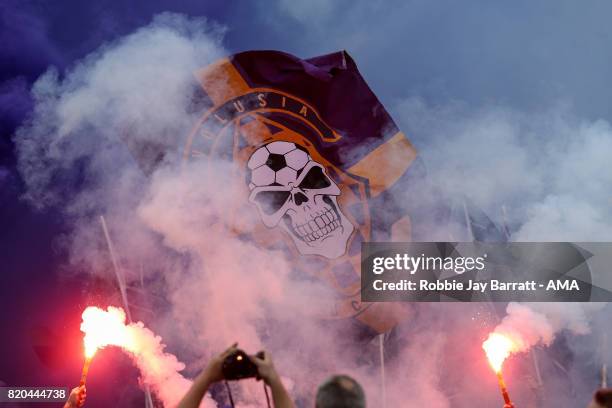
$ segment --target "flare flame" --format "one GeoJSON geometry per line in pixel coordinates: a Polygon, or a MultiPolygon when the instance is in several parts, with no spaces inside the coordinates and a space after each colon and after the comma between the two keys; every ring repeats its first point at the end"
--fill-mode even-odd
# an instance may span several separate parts
{"type": "Polygon", "coordinates": [[[91,359],[98,349],[111,345],[118,346],[129,351],[134,352],[136,347],[136,342],[131,332],[126,324],[126,315],[123,309],[109,306],[106,311],[98,307],[90,306],[85,309],[82,315],[81,331],[85,333],[84,340],[85,357],[91,359]]]}
{"type": "Polygon", "coordinates": [[[485,342],[484,341],[482,346],[487,356],[490,365],[496,373],[500,373],[504,362],[509,355],[516,350],[516,346],[512,340],[506,336],[498,333],[491,333],[485,342]]]}

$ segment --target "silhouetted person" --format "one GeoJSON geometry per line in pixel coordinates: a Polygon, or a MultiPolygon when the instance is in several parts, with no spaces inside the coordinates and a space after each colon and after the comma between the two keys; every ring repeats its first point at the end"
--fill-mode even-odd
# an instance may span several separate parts
{"type": "Polygon", "coordinates": [[[612,388],[607,389],[601,389],[596,392],[592,401],[588,408],[612,408],[612,388]]]}
{"type": "Polygon", "coordinates": [[[318,389],[316,399],[316,408],[366,408],[366,403],[365,394],[359,383],[352,378],[346,375],[334,375],[321,384],[318,389]]]}
{"type": "MultiPolygon", "coordinates": [[[[224,359],[237,350],[237,342],[222,353],[211,360],[208,365],[198,376],[187,393],[180,402],[177,408],[198,408],[203,398],[211,384],[223,380],[222,366],[224,359]]],[[[264,351],[263,359],[256,356],[249,356],[250,359],[257,367],[259,375],[264,382],[270,387],[275,408],[296,408],[284,387],[272,361],[270,353],[264,351]]]]}

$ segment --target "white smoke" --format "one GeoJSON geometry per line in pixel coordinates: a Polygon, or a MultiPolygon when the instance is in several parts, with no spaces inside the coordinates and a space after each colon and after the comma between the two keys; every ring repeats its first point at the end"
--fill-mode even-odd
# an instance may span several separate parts
{"type": "Polygon", "coordinates": [[[219,44],[221,30],[201,19],[188,19],[174,14],[163,14],[156,17],[150,25],[112,43],[104,45],[81,61],[62,77],[52,68],[34,84],[35,109],[32,121],[18,132],[18,147],[20,155],[20,169],[29,186],[28,194],[33,203],[40,206],[52,203],[70,204],[78,212],[86,211],[81,206],[91,207],[95,203],[78,200],[67,203],[51,185],[58,181],[51,178],[62,170],[72,168],[79,160],[88,159],[87,173],[81,176],[88,178],[84,188],[114,192],[109,186],[91,185],[95,183],[112,183],[120,187],[132,174],[124,175],[120,172],[113,177],[102,177],[105,172],[130,169],[128,163],[131,159],[120,142],[125,136],[162,144],[189,130],[195,116],[188,113],[194,70],[208,64],[225,53],[219,44]]]}
{"type": "MultiPolygon", "coordinates": [[[[104,213],[129,282],[139,279],[140,270],[161,291],[169,306],[150,324],[170,344],[191,357],[187,370],[194,373],[214,354],[236,341],[249,353],[266,346],[273,352],[278,370],[294,382],[296,395],[312,395],[318,383],[333,372],[347,372],[361,381],[367,390],[370,405],[380,405],[378,349],[374,341],[355,354],[354,345],[333,329],[320,324],[332,295],[322,283],[292,275],[290,266],[280,251],[263,249],[239,238],[241,232],[250,231],[259,220],[253,209],[230,214],[245,187],[233,180],[234,164],[215,158],[205,163],[194,161],[177,170],[181,146],[176,147],[151,177],[144,176],[126,147],[125,137],[167,146],[186,136],[198,118],[191,108],[190,90],[194,80],[193,71],[227,54],[220,44],[222,29],[203,20],[165,14],[132,34],[104,46],[63,75],[51,70],[34,85],[35,109],[32,119],[17,132],[20,171],[28,187],[27,197],[35,206],[60,205],[73,229],[67,242],[71,262],[94,274],[110,276],[111,267],[97,217],[104,213]]],[[[589,122],[572,117],[563,106],[539,113],[526,113],[500,107],[476,110],[458,103],[436,108],[412,98],[393,107],[400,126],[416,143],[426,162],[432,181],[450,195],[465,194],[499,221],[501,205],[508,207],[508,221],[515,240],[609,239],[611,233],[610,198],[606,188],[612,181],[604,152],[612,148],[612,132],[606,121],[589,122]]],[[[452,398],[442,383],[451,375],[463,377],[463,398],[480,398],[482,391],[463,375],[467,363],[448,350],[477,350],[482,322],[473,319],[471,306],[443,305],[425,306],[399,330],[400,344],[396,357],[388,362],[388,399],[396,406],[405,406],[407,398],[417,404],[440,408],[450,406],[452,398]],[[450,366],[442,372],[442,361],[450,366]]],[[[535,309],[513,304],[502,327],[518,331],[517,318],[527,317],[531,323],[520,331],[523,344],[550,344],[559,330],[568,329],[583,333],[591,310],[553,308],[535,309]]],[[[162,359],[161,370],[146,367],[147,359],[138,362],[144,381],[157,390],[165,401],[177,401],[189,382],[177,375],[181,364],[161,349],[161,340],[149,333],[144,337],[153,354],[162,359]]],[[[260,385],[242,381],[237,399],[254,405],[262,399],[260,385]]],[[[432,234],[445,229],[447,225],[431,225],[432,234]]],[[[419,201],[435,200],[424,192],[419,201]]],[[[396,197],[400,203],[416,197],[396,197]]]]}
{"type": "MultiPolygon", "coordinates": [[[[221,30],[202,19],[188,19],[179,15],[165,14],[156,17],[150,25],[112,43],[106,44],[83,60],[62,78],[52,68],[36,82],[33,91],[36,103],[32,120],[16,132],[20,171],[28,186],[27,197],[35,206],[60,205],[73,224],[74,231],[69,241],[70,260],[95,274],[109,272],[108,256],[105,256],[100,227],[96,225],[95,214],[106,214],[119,252],[124,258],[128,279],[133,279],[131,261],[138,259],[141,270],[156,272],[167,269],[170,275],[177,259],[158,245],[157,237],[137,216],[137,206],[148,190],[148,182],[125,147],[124,137],[166,145],[180,134],[186,133],[196,117],[188,111],[194,70],[211,62],[225,53],[219,45],[221,30]],[[76,195],[66,197],[64,188],[79,190],[76,195]]],[[[172,354],[166,353],[159,337],[139,323],[129,326],[139,343],[139,353],[133,356],[142,376],[141,381],[152,388],[166,406],[175,406],[191,384],[178,373],[185,367],[172,354]]]]}
{"type": "Polygon", "coordinates": [[[441,187],[452,196],[463,195],[468,197],[495,219],[501,221],[501,209],[504,205],[508,211],[508,221],[513,231],[512,241],[609,241],[612,237],[612,215],[610,211],[611,198],[606,187],[612,183],[612,172],[607,171],[608,152],[612,151],[612,129],[606,121],[586,121],[572,115],[568,107],[561,105],[540,112],[526,113],[500,106],[477,109],[458,103],[441,106],[429,106],[417,97],[402,102],[397,106],[398,118],[407,134],[418,135],[417,147],[428,162],[428,170],[435,185],[441,187]]]}
{"type": "MultiPolygon", "coordinates": [[[[164,351],[165,346],[162,342],[161,337],[157,336],[142,323],[137,323],[131,323],[127,326],[131,337],[134,341],[134,350],[130,354],[140,371],[142,383],[148,385],[155,394],[163,403],[167,407],[176,407],[180,400],[187,392],[193,382],[183,377],[180,373],[186,366],[174,356],[164,351]]],[[[213,408],[217,405],[207,393],[201,405],[206,408],[213,408]]]]}
{"type": "Polygon", "coordinates": [[[583,335],[590,333],[590,324],[594,313],[602,309],[606,305],[601,303],[508,303],[506,314],[499,325],[493,331],[510,338],[516,346],[515,352],[524,352],[537,345],[549,346],[553,341],[557,333],[563,330],[568,330],[574,334],[583,335]]]}
{"type": "MultiPolygon", "coordinates": [[[[218,42],[221,30],[201,20],[166,14],[156,17],[150,25],[97,50],[62,77],[52,69],[36,82],[33,92],[37,103],[31,120],[16,132],[20,171],[28,187],[27,198],[40,209],[50,205],[61,206],[73,229],[66,241],[73,270],[86,270],[113,280],[112,267],[97,217],[103,213],[129,284],[146,279],[168,303],[148,324],[164,335],[164,342],[190,355],[189,372],[200,371],[210,357],[236,341],[249,353],[269,346],[282,374],[296,383],[296,392],[310,391],[334,368],[354,369],[354,358],[341,362],[334,357],[339,347],[332,333],[319,326],[320,317],[329,315],[331,292],[321,283],[306,278],[292,279],[289,266],[281,251],[260,248],[236,236],[251,229],[258,219],[254,209],[234,214],[228,213],[246,186],[234,179],[234,164],[220,159],[181,164],[181,143],[202,112],[194,112],[190,95],[195,82],[193,72],[226,54],[218,42]],[[150,178],[144,175],[127,148],[127,139],[173,147],[150,178]]],[[[144,380],[169,404],[181,398],[188,382],[176,374],[181,365],[170,354],[160,354],[160,339],[149,336],[144,328],[143,339],[150,351],[137,360],[144,380]]],[[[236,386],[236,401],[258,405],[263,399],[261,384],[245,381],[236,386]]]]}
{"type": "MultiPolygon", "coordinates": [[[[612,237],[612,216],[609,186],[612,181],[612,172],[607,171],[609,154],[612,150],[612,127],[604,120],[588,121],[575,116],[567,105],[558,105],[542,111],[526,113],[500,105],[477,109],[462,103],[451,103],[433,107],[417,97],[399,102],[395,109],[400,126],[408,135],[415,135],[417,148],[428,163],[428,172],[435,186],[451,197],[468,197],[499,224],[506,224],[511,232],[510,241],[610,241],[612,237]]],[[[562,334],[577,336],[582,340],[565,340],[575,355],[573,364],[565,374],[557,368],[551,368],[545,380],[549,387],[546,395],[553,395],[557,406],[574,406],[579,401],[585,402],[598,383],[589,381],[595,371],[588,371],[609,361],[609,354],[598,345],[601,339],[611,335],[608,325],[601,323],[609,311],[605,304],[579,303],[510,303],[502,320],[493,326],[493,331],[511,337],[518,348],[514,352],[525,352],[534,347],[549,347],[562,334]],[[575,388],[584,393],[581,397],[571,394],[564,383],[564,375],[570,376],[575,388]]],[[[432,240],[440,229],[448,231],[448,226],[436,226],[432,230],[432,240]]],[[[436,196],[424,197],[428,203],[435,204],[436,196]]],[[[539,364],[552,364],[551,358],[539,364]]],[[[429,384],[424,382],[423,391],[427,390],[429,384]]]]}

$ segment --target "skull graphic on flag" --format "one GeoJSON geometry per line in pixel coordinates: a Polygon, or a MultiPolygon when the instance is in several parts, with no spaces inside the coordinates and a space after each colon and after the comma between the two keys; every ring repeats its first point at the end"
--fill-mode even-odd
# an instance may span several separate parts
{"type": "Polygon", "coordinates": [[[257,206],[263,223],[270,228],[280,226],[288,233],[301,254],[310,255],[315,254],[330,258],[336,258],[344,254],[347,242],[354,228],[339,208],[337,198],[341,193],[337,184],[327,176],[324,166],[313,160],[304,148],[291,142],[275,141],[262,146],[251,155],[247,165],[250,172],[250,180],[249,187],[251,191],[249,201],[257,206]]]}
{"type": "Polygon", "coordinates": [[[243,179],[239,192],[220,216],[233,232],[261,248],[284,251],[296,274],[306,273],[323,280],[335,290],[336,294],[329,307],[329,318],[353,317],[379,333],[389,331],[405,313],[393,305],[375,305],[361,302],[360,248],[362,242],[374,240],[409,240],[410,218],[395,207],[385,207],[387,190],[398,187],[417,153],[361,77],[353,60],[344,52],[303,60],[277,51],[248,51],[221,60],[195,73],[200,85],[195,105],[206,107],[188,138],[184,152],[185,160],[230,160],[235,164],[236,180],[243,179]]]}

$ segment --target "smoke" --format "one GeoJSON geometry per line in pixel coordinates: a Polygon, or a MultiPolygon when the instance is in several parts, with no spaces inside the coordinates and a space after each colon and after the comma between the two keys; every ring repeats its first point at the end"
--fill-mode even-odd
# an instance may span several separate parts
{"type": "Polygon", "coordinates": [[[609,241],[612,237],[611,199],[606,187],[612,180],[612,173],[605,171],[607,164],[607,154],[612,148],[612,127],[605,120],[589,121],[576,117],[568,106],[562,104],[538,111],[527,113],[499,105],[477,109],[458,102],[440,106],[430,106],[417,97],[399,102],[395,109],[402,128],[407,134],[417,136],[417,146],[428,164],[428,170],[433,184],[441,188],[451,196],[466,196],[496,221],[502,223],[502,206],[507,209],[506,223],[511,227],[513,241],[609,241]]]}
{"type": "MultiPolygon", "coordinates": [[[[187,365],[186,372],[195,374],[211,356],[236,341],[249,353],[265,347],[272,351],[278,371],[293,384],[293,393],[308,402],[319,382],[334,372],[347,372],[364,384],[371,406],[381,405],[378,338],[368,342],[348,336],[340,324],[321,323],[331,308],[332,292],[320,281],[297,275],[281,250],[258,247],[242,236],[260,225],[254,209],[239,202],[246,187],[236,176],[235,164],[218,157],[181,163],[181,146],[175,143],[192,129],[201,111],[192,96],[193,71],[227,54],[221,44],[224,29],[204,20],[166,14],[156,17],[151,24],[102,47],[63,74],[51,68],[32,88],[35,106],[31,119],[18,130],[16,138],[20,171],[27,186],[26,199],[39,208],[61,207],[72,231],[65,241],[73,274],[82,271],[112,279],[112,270],[97,217],[104,213],[129,284],[143,280],[165,301],[161,311],[145,320],[187,365]],[[126,146],[156,146],[166,153],[150,176],[145,176],[136,161],[143,151],[126,146]]],[[[607,121],[588,121],[572,116],[568,107],[556,106],[541,112],[523,112],[501,106],[477,109],[461,103],[433,106],[413,97],[391,106],[402,130],[414,140],[428,168],[432,189],[424,188],[418,195],[393,197],[400,206],[417,201],[426,212],[447,198],[465,195],[500,223],[502,205],[508,209],[507,220],[514,240],[609,240],[612,225],[607,188],[611,181],[605,152],[612,150],[612,131],[607,121]]],[[[395,332],[396,350],[388,350],[387,395],[391,406],[421,405],[441,408],[477,400],[493,404],[497,395],[483,397],[479,384],[463,374],[481,370],[480,335],[494,324],[481,305],[441,305],[411,306],[412,316],[395,332]]],[[[526,349],[538,343],[551,344],[563,329],[584,334],[593,309],[574,307],[511,304],[499,330],[513,331],[526,349]]],[[[189,382],[178,374],[182,365],[162,347],[161,339],[137,324],[148,357],[137,359],[143,382],[153,386],[168,406],[181,397],[189,382]]],[[[422,239],[447,240],[457,226],[428,216],[422,239]]],[[[255,406],[263,400],[260,385],[246,381],[236,386],[237,400],[255,406]]]]}
{"type": "MultiPolygon", "coordinates": [[[[328,316],[333,305],[330,290],[320,282],[304,276],[295,276],[282,251],[259,247],[241,237],[241,233],[251,231],[258,222],[256,211],[238,200],[246,187],[241,179],[237,180],[235,164],[221,158],[181,163],[182,146],[177,141],[189,133],[202,111],[192,94],[195,87],[194,71],[227,54],[219,44],[223,29],[201,20],[165,13],[132,34],[105,45],[62,75],[52,68],[35,83],[32,92],[36,104],[31,119],[17,131],[16,140],[21,175],[27,186],[26,199],[41,210],[53,206],[61,208],[72,231],[62,240],[69,253],[70,273],[89,273],[113,280],[112,268],[98,218],[103,213],[129,286],[144,281],[151,292],[163,300],[155,315],[143,316],[149,327],[153,327],[181,360],[188,361],[187,373],[196,373],[211,357],[236,341],[251,354],[265,347],[274,352],[277,367],[297,394],[310,395],[318,382],[338,368],[368,378],[337,333],[321,325],[321,316],[328,316]],[[156,147],[165,153],[149,177],[144,174],[137,161],[156,147]]],[[[181,365],[169,354],[162,353],[160,340],[142,328],[143,347],[149,352],[137,359],[143,382],[151,385],[170,406],[181,397],[188,381],[176,374],[181,365]]],[[[260,384],[246,381],[235,386],[235,399],[244,404],[260,404],[263,398],[260,384]]]]}
{"type": "MultiPolygon", "coordinates": [[[[180,400],[190,387],[191,382],[178,373],[186,367],[175,356],[164,351],[165,346],[160,337],[156,335],[141,322],[126,324],[126,312],[121,308],[109,306],[106,310],[95,307],[88,307],[82,314],[81,330],[84,334],[85,356],[92,359],[98,349],[111,345],[120,347],[132,358],[142,375],[141,381],[152,388],[161,401],[167,406],[176,406],[180,400]]],[[[216,407],[215,403],[207,396],[203,405],[207,407],[216,407]]]]}
{"type": "MultiPolygon", "coordinates": [[[[611,237],[612,216],[608,189],[603,186],[610,184],[610,173],[606,171],[606,152],[612,148],[612,130],[609,123],[603,120],[589,121],[575,116],[568,105],[560,104],[539,111],[525,112],[498,105],[477,109],[459,102],[432,107],[417,97],[401,101],[396,107],[397,116],[405,133],[418,135],[417,146],[429,164],[428,169],[432,183],[450,197],[465,197],[481,208],[500,225],[507,224],[511,241],[609,241],[611,237]]],[[[610,358],[598,343],[612,332],[600,321],[609,311],[605,304],[533,303],[525,304],[509,303],[501,320],[491,319],[491,331],[513,339],[515,353],[523,353],[535,348],[538,352],[544,383],[544,393],[559,406],[574,406],[585,403],[597,384],[596,373],[610,358]],[[543,351],[543,347],[554,348],[552,354],[543,351]],[[567,386],[568,377],[572,382],[572,387],[567,386]]],[[[521,398],[526,398],[532,392],[525,390],[521,398]]],[[[435,198],[426,196],[432,205],[435,198]]],[[[525,372],[532,372],[533,368],[525,367],[525,372]]],[[[520,358],[529,360],[529,354],[520,358]]]]}
{"type": "Polygon", "coordinates": [[[568,330],[574,334],[585,335],[590,332],[590,322],[594,313],[604,308],[604,304],[596,303],[587,303],[583,304],[577,303],[512,303],[508,304],[506,310],[507,314],[493,332],[509,337],[514,344],[514,352],[524,352],[539,344],[547,346],[551,345],[557,333],[563,330],[568,330]]]}
{"type": "MultiPolygon", "coordinates": [[[[179,362],[175,356],[164,351],[165,346],[162,342],[161,337],[157,336],[142,323],[142,322],[128,324],[128,329],[135,342],[134,351],[130,354],[141,373],[141,382],[151,387],[151,389],[167,407],[174,407],[186,393],[192,382],[184,377],[179,373],[186,367],[183,363],[179,362]]],[[[201,406],[209,408],[218,406],[207,393],[201,406]]]]}
{"type": "MultiPolygon", "coordinates": [[[[156,17],[150,25],[112,43],[106,44],[80,62],[62,78],[55,69],[50,69],[34,84],[35,109],[30,123],[17,132],[21,172],[29,187],[29,199],[38,206],[56,204],[63,199],[54,177],[71,177],[65,170],[74,168],[79,160],[88,159],[88,166],[80,176],[88,179],[78,187],[89,189],[79,197],[91,198],[91,193],[111,191],[108,185],[101,186],[97,183],[120,183],[133,175],[129,166],[131,159],[119,142],[128,134],[135,144],[143,140],[164,146],[177,135],[188,130],[195,116],[188,113],[193,82],[192,71],[218,58],[223,52],[218,43],[221,30],[200,19],[188,20],[177,15],[163,14],[156,17]],[[112,169],[124,171],[126,166],[131,171],[128,175],[115,174],[116,179],[104,173],[112,169]]],[[[91,207],[96,203],[78,200],[73,205],[91,207]]],[[[84,182],[73,178],[59,181],[84,182]]],[[[74,208],[81,213],[85,208],[74,208]]]]}
{"type": "MultiPolygon", "coordinates": [[[[96,214],[106,215],[128,281],[135,279],[137,271],[144,271],[146,278],[164,280],[169,284],[168,297],[179,285],[182,258],[183,243],[168,242],[168,246],[163,245],[154,228],[170,211],[160,211],[151,226],[138,217],[138,208],[142,200],[153,200],[157,194],[135,162],[132,153],[126,149],[126,136],[135,147],[144,142],[162,146],[172,146],[177,134],[185,134],[195,120],[190,97],[194,82],[192,71],[219,58],[224,52],[218,43],[223,30],[201,19],[188,19],[179,15],[164,14],[156,17],[150,25],[112,43],[105,44],[62,76],[53,67],[35,83],[32,93],[35,101],[35,108],[30,120],[17,131],[16,141],[20,172],[28,187],[26,198],[35,206],[42,209],[52,205],[62,207],[73,230],[66,243],[74,273],[82,270],[112,278],[108,256],[104,254],[104,244],[96,214]]],[[[141,372],[143,383],[150,385],[168,406],[175,405],[191,383],[178,373],[184,366],[171,354],[164,352],[161,338],[139,323],[129,325],[139,343],[139,353],[133,357],[141,372]]],[[[188,236],[187,220],[176,219],[169,225],[177,225],[188,236]]],[[[167,154],[169,160],[181,152],[171,150],[167,154]]],[[[173,209],[174,203],[166,206],[166,210],[173,209]]],[[[150,207],[144,213],[154,215],[150,207]]],[[[166,234],[172,237],[173,230],[169,229],[166,234]]]]}
{"type": "MultiPolygon", "coordinates": [[[[612,128],[606,120],[589,121],[576,116],[568,104],[559,104],[537,111],[525,112],[499,104],[479,109],[460,102],[432,106],[418,98],[409,98],[395,105],[396,116],[404,132],[417,137],[416,144],[428,164],[428,172],[433,184],[447,196],[468,199],[484,210],[498,225],[507,225],[511,241],[611,241],[612,217],[610,195],[606,186],[612,181],[607,162],[607,152],[612,151],[612,128]]],[[[558,355],[572,355],[560,364],[553,354],[540,355],[542,369],[546,374],[546,395],[559,406],[574,406],[585,403],[598,382],[592,380],[601,366],[609,360],[609,354],[599,343],[611,334],[609,326],[602,322],[609,309],[606,304],[566,303],[509,303],[501,320],[491,319],[491,331],[511,337],[516,347],[514,353],[526,352],[533,348],[554,347],[558,355]],[[566,382],[569,376],[573,385],[569,389],[566,382]]],[[[425,201],[434,206],[437,196],[426,194],[425,201]]],[[[437,226],[431,231],[450,230],[447,226],[437,226]]]]}

